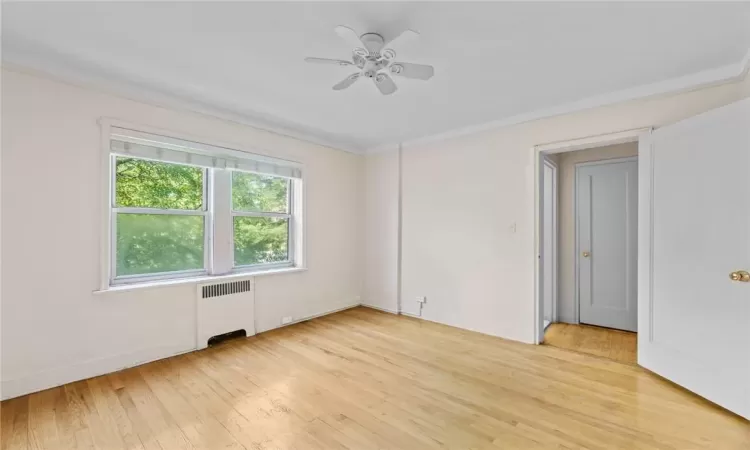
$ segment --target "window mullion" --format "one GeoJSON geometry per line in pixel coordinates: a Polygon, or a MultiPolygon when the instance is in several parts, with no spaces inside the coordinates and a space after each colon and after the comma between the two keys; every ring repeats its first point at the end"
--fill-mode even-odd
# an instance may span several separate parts
{"type": "Polygon", "coordinates": [[[222,169],[214,169],[210,206],[212,211],[211,215],[213,220],[212,246],[213,250],[212,261],[212,274],[218,275],[231,272],[233,265],[233,220],[231,212],[232,205],[231,188],[231,171],[222,169]]]}
{"type": "Polygon", "coordinates": [[[231,211],[232,216],[243,217],[266,217],[271,218],[290,219],[292,214],[284,213],[261,212],[239,211],[231,211]]]}

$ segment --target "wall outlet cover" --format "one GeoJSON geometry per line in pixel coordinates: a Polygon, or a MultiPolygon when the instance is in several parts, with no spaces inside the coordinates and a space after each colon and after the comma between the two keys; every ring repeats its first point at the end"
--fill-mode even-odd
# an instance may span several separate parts
{"type": "Polygon", "coordinates": [[[283,319],[281,320],[282,324],[283,325],[291,323],[293,319],[292,316],[286,316],[281,318],[283,319]]]}
{"type": "Polygon", "coordinates": [[[417,298],[416,296],[416,301],[420,303],[426,303],[426,297],[424,296],[418,296],[417,298]]]}

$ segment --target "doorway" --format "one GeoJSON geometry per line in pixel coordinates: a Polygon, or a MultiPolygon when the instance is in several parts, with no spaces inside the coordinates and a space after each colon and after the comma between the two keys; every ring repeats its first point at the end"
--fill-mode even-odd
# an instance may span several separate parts
{"type": "Polygon", "coordinates": [[[745,418],[750,418],[750,393],[746,388],[750,373],[749,360],[735,356],[749,354],[750,336],[747,332],[750,311],[747,307],[747,290],[750,285],[749,233],[750,203],[740,201],[750,195],[750,136],[747,125],[750,121],[750,98],[746,98],[655,129],[633,130],[535,146],[530,153],[533,170],[531,179],[534,193],[534,320],[535,344],[544,342],[542,291],[543,282],[541,224],[542,206],[542,159],[546,154],[567,152],[626,142],[638,141],[638,210],[637,295],[638,313],[637,364],[642,367],[745,418]]]}
{"type": "Polygon", "coordinates": [[[541,153],[540,194],[540,306],[542,320],[540,343],[629,363],[637,363],[637,272],[638,146],[637,135],[624,142],[593,142],[582,148],[573,148],[541,153]],[[550,214],[554,217],[554,239],[549,238],[550,214]],[[550,177],[550,165],[555,167],[555,177],[550,177]],[[550,286],[554,286],[554,294],[549,294],[550,286]]]}

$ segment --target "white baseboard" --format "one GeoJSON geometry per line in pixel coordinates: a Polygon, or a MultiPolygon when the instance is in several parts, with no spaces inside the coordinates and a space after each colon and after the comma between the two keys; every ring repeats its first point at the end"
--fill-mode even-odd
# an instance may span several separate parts
{"type": "MultiPolygon", "coordinates": [[[[51,369],[12,379],[4,379],[1,384],[2,400],[5,400],[56,387],[66,384],[110,373],[196,350],[195,343],[191,341],[188,345],[161,346],[85,361],[51,369]]],[[[300,318],[285,326],[360,306],[358,302],[300,318]]],[[[256,331],[259,333],[280,327],[256,331]]]]}
{"type": "Polygon", "coordinates": [[[361,306],[376,310],[398,315],[399,313],[398,311],[390,309],[372,305],[364,303],[362,303],[361,306]]]}
{"type": "Polygon", "coordinates": [[[486,332],[470,328],[468,328],[432,319],[427,318],[419,315],[403,312],[399,314],[409,317],[425,321],[458,329],[472,332],[505,340],[515,342],[526,344],[533,344],[533,342],[516,339],[509,337],[493,334],[486,332]]]}
{"type": "Polygon", "coordinates": [[[69,383],[110,373],[195,350],[194,343],[185,345],[163,346],[144,349],[132,352],[94,359],[38,372],[30,375],[13,379],[2,379],[2,400],[8,399],[48,389],[69,383]]]}
{"type": "Polygon", "coordinates": [[[361,303],[354,303],[322,312],[302,317],[292,321],[292,322],[274,327],[258,330],[256,334],[258,334],[276,329],[285,327],[302,322],[327,315],[350,309],[361,306],[361,303]]]}

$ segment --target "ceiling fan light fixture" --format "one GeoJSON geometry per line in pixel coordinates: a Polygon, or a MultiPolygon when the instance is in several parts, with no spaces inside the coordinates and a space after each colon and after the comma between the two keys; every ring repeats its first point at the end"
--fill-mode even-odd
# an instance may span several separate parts
{"type": "Polygon", "coordinates": [[[386,59],[391,60],[395,58],[396,56],[396,52],[392,49],[388,48],[383,51],[381,55],[386,59]]]}

